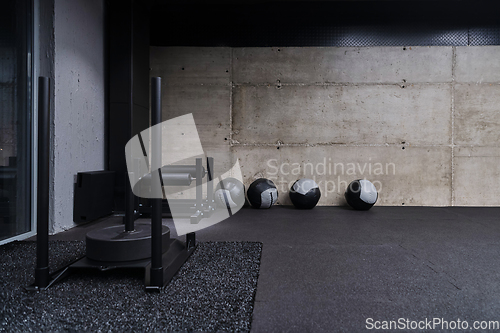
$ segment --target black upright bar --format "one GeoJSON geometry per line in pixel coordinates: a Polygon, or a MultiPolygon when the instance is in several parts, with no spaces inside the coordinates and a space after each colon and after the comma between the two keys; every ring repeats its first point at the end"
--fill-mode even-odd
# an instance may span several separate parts
{"type": "Polygon", "coordinates": [[[50,145],[50,133],[49,92],[49,77],[39,77],[38,84],[38,170],[37,175],[38,179],[37,200],[37,265],[35,271],[35,282],[34,287],[41,289],[45,288],[50,284],[49,263],[49,230],[49,167],[50,145]]]}
{"type": "Polygon", "coordinates": [[[125,214],[124,218],[125,230],[126,231],[130,232],[135,230],[135,221],[136,215],[135,217],[134,202],[135,198],[129,181],[128,180],[128,175],[126,175],[127,182],[129,182],[129,184],[125,184],[125,214]]]}
{"type": "MultiPolygon", "coordinates": [[[[151,286],[163,287],[162,249],[162,198],[152,199],[151,234],[152,253],[151,260],[151,286]]],[[[161,77],[153,77],[151,80],[151,126],[161,123],[161,77]]],[[[156,166],[161,165],[161,157],[162,153],[161,148],[161,131],[157,130],[153,130],[151,133],[151,165],[156,166]]],[[[161,167],[157,170],[151,170],[151,172],[158,172],[160,180],[161,178],[161,167]]]]}
{"type": "Polygon", "coordinates": [[[202,209],[202,199],[203,195],[202,190],[202,176],[203,178],[202,172],[203,168],[202,163],[202,159],[200,158],[196,158],[196,209],[199,211],[203,210],[202,209]]]}
{"type": "Polygon", "coordinates": [[[214,161],[213,157],[207,157],[207,172],[208,176],[207,185],[207,198],[208,204],[209,206],[213,206],[213,173],[214,161]]]}

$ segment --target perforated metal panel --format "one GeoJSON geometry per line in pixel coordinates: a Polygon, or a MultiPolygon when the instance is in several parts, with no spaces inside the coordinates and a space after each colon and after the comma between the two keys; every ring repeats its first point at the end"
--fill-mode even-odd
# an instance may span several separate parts
{"type": "Polygon", "coordinates": [[[357,26],[353,27],[316,27],[300,29],[293,35],[286,34],[275,36],[272,41],[268,42],[268,46],[275,45],[298,46],[341,46],[345,47],[378,46],[410,46],[433,45],[467,45],[468,37],[468,31],[465,29],[453,29],[421,27],[397,27],[381,26],[377,27],[365,26],[357,26]]]}
{"type": "Polygon", "coordinates": [[[174,5],[168,6],[157,6],[153,9],[152,32],[151,39],[152,45],[203,46],[263,47],[272,46],[455,46],[478,45],[500,45],[500,20],[496,18],[498,5],[479,1],[472,2],[456,1],[425,2],[420,1],[351,1],[347,2],[295,2],[264,3],[257,5],[235,6],[226,5],[222,6],[207,5],[193,6],[174,5]]]}
{"type": "Polygon", "coordinates": [[[469,35],[469,45],[473,46],[488,45],[500,45],[500,26],[491,26],[493,27],[475,28],[471,28],[469,35]]]}

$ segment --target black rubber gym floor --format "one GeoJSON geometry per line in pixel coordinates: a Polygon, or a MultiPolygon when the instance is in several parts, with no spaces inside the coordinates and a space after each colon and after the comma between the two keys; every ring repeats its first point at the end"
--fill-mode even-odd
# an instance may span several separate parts
{"type": "MultiPolygon", "coordinates": [[[[367,323],[402,320],[406,323],[437,319],[449,322],[450,327],[459,320],[466,321],[470,329],[475,321],[499,321],[500,305],[500,208],[375,207],[369,211],[361,212],[342,207],[317,207],[312,210],[303,211],[288,207],[275,206],[268,210],[245,208],[229,219],[197,233],[199,241],[254,241],[263,243],[263,249],[251,332],[358,332],[367,329],[367,323]]],[[[52,239],[83,240],[86,232],[94,227],[119,223],[119,219],[114,218],[77,228],[57,235],[52,239]]],[[[164,220],[169,226],[173,226],[172,221],[164,220]]],[[[439,331],[446,326],[432,327],[439,331]]]]}

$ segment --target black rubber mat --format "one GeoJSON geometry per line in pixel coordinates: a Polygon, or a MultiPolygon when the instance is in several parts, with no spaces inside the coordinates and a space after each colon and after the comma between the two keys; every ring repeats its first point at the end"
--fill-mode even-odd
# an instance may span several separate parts
{"type": "MultiPolygon", "coordinates": [[[[409,320],[413,322],[438,319],[444,322],[433,329],[413,330],[419,332],[492,332],[498,329],[500,306],[500,207],[386,207],[376,206],[368,211],[355,211],[348,207],[317,207],[311,210],[298,210],[288,206],[277,206],[267,210],[245,208],[226,220],[196,233],[199,241],[242,241],[263,243],[258,285],[252,318],[251,333],[291,332],[295,333],[384,332],[389,330],[367,329],[367,320],[388,321],[409,320]],[[451,322],[467,321],[469,329],[445,329],[444,321],[451,322]],[[491,330],[472,330],[474,321],[489,325],[491,330]]],[[[122,224],[122,217],[113,217],[99,222],[86,224],[50,237],[59,240],[83,240],[88,232],[97,228],[122,224]]],[[[164,224],[175,230],[173,220],[165,219],[164,224]]],[[[392,330],[405,333],[411,329],[392,330]]]]}
{"type": "MultiPolygon", "coordinates": [[[[142,272],[111,271],[104,273],[90,271],[73,275],[40,293],[25,292],[24,287],[32,282],[35,262],[35,242],[15,242],[0,247],[0,331],[108,331],[121,332],[144,331],[207,332],[249,332],[250,328],[259,272],[262,244],[257,242],[213,242],[199,243],[198,248],[165,289],[160,293],[145,293],[142,272]]],[[[60,267],[84,254],[84,241],[51,241],[51,267],[60,267]]]]}

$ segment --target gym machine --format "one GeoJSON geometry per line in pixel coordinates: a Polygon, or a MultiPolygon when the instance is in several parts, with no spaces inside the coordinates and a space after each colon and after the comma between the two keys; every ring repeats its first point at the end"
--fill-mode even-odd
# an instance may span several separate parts
{"type": "MultiPolygon", "coordinates": [[[[114,226],[91,231],[86,235],[86,256],[56,272],[51,274],[49,270],[49,240],[48,236],[49,204],[48,200],[49,180],[49,78],[39,77],[39,122],[38,182],[37,241],[37,260],[34,283],[25,289],[35,291],[44,290],[76,270],[85,269],[95,269],[103,271],[119,268],[144,269],[146,290],[159,290],[167,284],[194,251],[196,247],[195,233],[187,233],[185,242],[170,238],[170,229],[162,224],[162,198],[148,199],[150,203],[151,223],[134,221],[141,215],[135,208],[135,197],[130,186],[126,187],[126,209],[123,226],[114,226]]],[[[144,176],[140,186],[150,186],[189,185],[194,175],[196,180],[196,201],[186,202],[186,211],[189,215],[192,223],[197,223],[213,211],[212,182],[213,159],[207,159],[207,172],[209,180],[207,184],[207,199],[202,199],[202,189],[201,184],[204,173],[201,158],[196,160],[196,166],[169,166],[156,170],[151,170],[152,174],[144,176]],[[153,176],[157,170],[160,181],[153,181],[153,176]]],[[[151,126],[161,123],[161,78],[151,78],[151,126]]],[[[155,131],[152,138],[152,165],[159,165],[161,161],[161,132],[155,131]]]]}
{"type": "MultiPolygon", "coordinates": [[[[195,224],[199,223],[201,219],[210,217],[216,209],[213,194],[213,171],[214,159],[211,157],[207,157],[206,162],[207,166],[207,170],[203,167],[201,158],[196,158],[196,165],[173,165],[165,166],[161,168],[162,179],[164,186],[190,186],[193,179],[196,181],[196,199],[176,199],[162,200],[162,217],[173,217],[174,213],[171,212],[170,205],[175,205],[175,217],[189,217],[191,224],[195,224]],[[202,188],[202,178],[208,174],[208,179],[206,183],[206,198],[203,197],[202,188]]],[[[141,198],[138,207],[138,212],[143,216],[150,216],[151,212],[151,200],[141,198]]],[[[149,186],[151,176],[147,175],[137,183],[140,186],[149,186]]]]}

